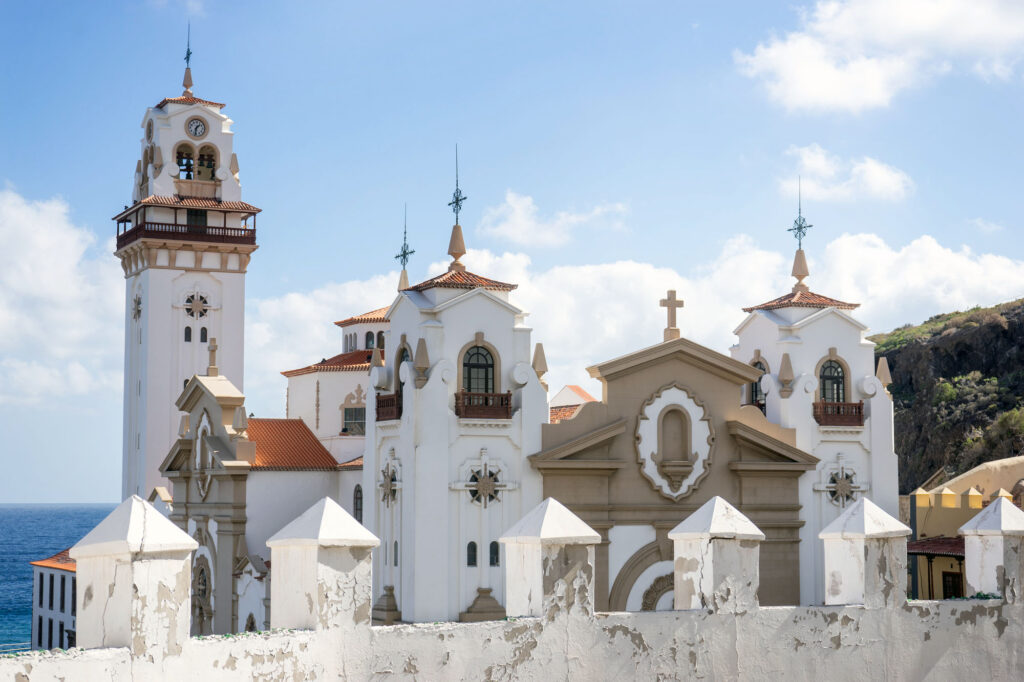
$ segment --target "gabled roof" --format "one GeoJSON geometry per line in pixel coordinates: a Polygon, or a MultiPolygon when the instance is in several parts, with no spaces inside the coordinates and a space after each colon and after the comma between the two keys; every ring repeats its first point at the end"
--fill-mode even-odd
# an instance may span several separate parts
{"type": "Polygon", "coordinates": [[[301,419],[283,419],[249,418],[247,433],[249,440],[256,445],[255,459],[250,470],[337,470],[338,463],[301,419]]]}
{"type": "Polygon", "coordinates": [[[30,565],[46,568],[56,569],[71,572],[76,572],[76,561],[69,556],[70,547],[61,551],[48,558],[30,562],[30,565]]]}
{"type": "Polygon", "coordinates": [[[556,424],[562,421],[570,419],[574,417],[582,407],[582,403],[580,404],[554,406],[549,408],[549,423],[556,424]]]}
{"type": "Polygon", "coordinates": [[[386,314],[390,307],[383,307],[363,314],[354,316],[333,323],[340,327],[345,327],[358,324],[371,323],[380,323],[387,322],[386,314]]]}
{"type": "Polygon", "coordinates": [[[965,557],[965,539],[961,536],[956,537],[936,536],[907,542],[907,555],[925,555],[959,557],[965,557]]]}
{"type": "Polygon", "coordinates": [[[854,310],[861,304],[843,302],[809,291],[797,290],[757,306],[743,308],[743,312],[752,312],[756,310],[772,310],[789,307],[808,308],[836,308],[844,310],[854,310]]]}
{"type": "Polygon", "coordinates": [[[457,270],[449,270],[449,271],[403,290],[404,291],[423,291],[433,288],[468,289],[481,288],[499,291],[511,291],[517,288],[516,284],[505,283],[483,277],[467,271],[457,270]]]}
{"type": "Polygon", "coordinates": [[[617,374],[677,356],[735,384],[742,385],[758,380],[763,372],[751,366],[684,338],[679,338],[653,346],[586,368],[591,377],[606,380],[617,374]]]}
{"type": "Polygon", "coordinates": [[[340,354],[305,367],[292,370],[282,371],[281,374],[286,377],[293,377],[316,372],[338,372],[342,371],[355,372],[369,372],[372,360],[372,354],[376,352],[381,353],[383,359],[383,350],[358,350],[340,354]]]}
{"type": "Polygon", "coordinates": [[[362,470],[364,465],[364,461],[362,456],[338,465],[337,468],[340,470],[362,470]]]}
{"type": "Polygon", "coordinates": [[[166,104],[179,104],[186,105],[199,104],[209,106],[213,106],[221,109],[227,105],[225,104],[188,96],[181,96],[179,97],[175,97],[165,98],[158,103],[155,108],[163,109],[166,104]]]}

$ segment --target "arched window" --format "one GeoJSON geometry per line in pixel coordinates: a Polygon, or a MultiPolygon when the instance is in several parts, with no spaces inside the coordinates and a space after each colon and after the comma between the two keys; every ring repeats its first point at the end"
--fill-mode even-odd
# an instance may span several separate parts
{"type": "Polygon", "coordinates": [[[400,380],[400,370],[401,364],[411,360],[411,356],[408,348],[403,347],[398,354],[398,358],[395,369],[396,393],[401,394],[405,383],[400,380]]]}
{"type": "Polygon", "coordinates": [[[192,341],[192,329],[189,325],[184,328],[184,342],[189,343],[192,341]]]}
{"type": "Polygon", "coordinates": [[[844,371],[842,366],[837,362],[833,360],[828,360],[822,366],[820,374],[820,394],[822,402],[846,402],[845,390],[844,371]]]}
{"type": "Polygon", "coordinates": [[[383,350],[385,347],[385,339],[383,331],[377,332],[377,348],[383,350]]]}
{"type": "Polygon", "coordinates": [[[690,424],[688,415],[683,410],[673,406],[662,412],[660,419],[659,440],[658,447],[660,462],[665,463],[675,461],[688,461],[690,457],[690,424]]]}
{"type": "Polygon", "coordinates": [[[473,346],[466,352],[463,362],[463,390],[472,393],[494,393],[494,360],[490,351],[482,346],[473,346]]]}
{"type": "Polygon", "coordinates": [[[362,523],[363,517],[363,492],[360,484],[356,484],[353,494],[353,517],[360,523],[362,523]]]}
{"type": "Polygon", "coordinates": [[[194,153],[193,149],[190,145],[183,143],[176,148],[176,161],[179,168],[179,175],[180,179],[192,180],[194,176],[194,153]]]}
{"type": "Polygon", "coordinates": [[[469,567],[477,567],[477,546],[475,542],[472,541],[467,544],[467,554],[466,565],[469,567]]]}
{"type": "Polygon", "coordinates": [[[398,543],[396,539],[393,544],[393,565],[398,566],[399,559],[398,558],[398,543]]]}
{"type": "Polygon", "coordinates": [[[208,332],[206,327],[202,327],[200,330],[200,343],[207,343],[208,339],[208,332]]]}
{"type": "MultiPolygon", "coordinates": [[[[761,388],[760,382],[760,378],[750,384],[749,390],[750,404],[754,405],[760,408],[763,413],[765,410],[765,395],[761,388]]],[[[767,369],[763,363],[759,361],[753,364],[753,367],[763,373],[767,373],[767,369]]]]}
{"type": "Polygon", "coordinates": [[[199,149],[198,158],[198,163],[195,169],[195,177],[197,180],[212,181],[216,179],[215,173],[216,171],[216,149],[211,145],[204,145],[199,149]]]}
{"type": "Polygon", "coordinates": [[[252,613],[249,613],[246,619],[244,631],[249,632],[256,632],[256,624],[254,616],[252,613]]]}
{"type": "Polygon", "coordinates": [[[370,350],[374,348],[374,343],[375,337],[373,331],[367,331],[365,337],[365,349],[370,350]]]}
{"type": "Polygon", "coordinates": [[[496,567],[500,565],[500,556],[499,543],[496,541],[491,541],[489,548],[489,566],[496,567]]]}

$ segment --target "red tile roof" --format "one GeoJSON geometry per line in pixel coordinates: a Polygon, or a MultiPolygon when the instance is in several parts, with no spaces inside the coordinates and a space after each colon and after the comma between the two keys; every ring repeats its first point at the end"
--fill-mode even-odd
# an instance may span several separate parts
{"type": "Polygon", "coordinates": [[[72,572],[76,572],[76,561],[69,556],[70,548],[63,550],[48,558],[36,561],[30,562],[31,565],[40,567],[57,569],[72,572]]]}
{"type": "Polygon", "coordinates": [[[137,202],[142,205],[149,205],[186,208],[209,208],[230,211],[253,213],[261,212],[262,210],[244,201],[221,201],[216,199],[172,196],[165,196],[151,195],[137,202]]]}
{"type": "Polygon", "coordinates": [[[384,307],[372,311],[337,321],[334,324],[340,327],[345,327],[357,324],[370,323],[382,323],[387,321],[385,315],[390,307],[384,307]]]}
{"type": "Polygon", "coordinates": [[[833,307],[838,309],[849,310],[857,308],[860,304],[844,302],[808,291],[794,291],[771,301],[752,307],[743,308],[743,312],[752,312],[756,310],[771,310],[789,307],[816,308],[826,308],[833,307]]]}
{"type": "Polygon", "coordinates": [[[337,470],[338,464],[305,423],[300,419],[281,419],[249,418],[248,423],[248,437],[256,446],[255,460],[251,466],[251,470],[337,470]]]}
{"type": "Polygon", "coordinates": [[[555,424],[561,421],[573,418],[575,416],[582,406],[580,403],[575,405],[565,405],[550,408],[550,423],[555,424]]]}
{"type": "Polygon", "coordinates": [[[194,104],[200,104],[219,108],[223,108],[227,104],[215,102],[194,97],[181,96],[177,97],[165,98],[158,103],[155,108],[159,108],[162,109],[168,103],[189,105],[194,104]]]}
{"type": "Polygon", "coordinates": [[[338,465],[338,469],[343,470],[361,470],[363,467],[363,457],[360,457],[338,465]]]}
{"type": "Polygon", "coordinates": [[[960,557],[965,557],[965,542],[962,536],[954,537],[936,536],[908,542],[907,547],[908,554],[921,555],[930,555],[960,557]]]}
{"type": "Polygon", "coordinates": [[[405,291],[422,291],[433,288],[473,289],[478,288],[500,291],[510,291],[516,289],[518,285],[496,281],[465,271],[452,270],[405,289],[405,291]]]}
{"type": "MultiPolygon", "coordinates": [[[[286,377],[292,377],[317,372],[334,372],[339,371],[368,372],[371,366],[373,350],[359,350],[340,354],[305,367],[292,370],[282,371],[281,374],[286,377]]],[[[381,355],[383,360],[383,351],[377,350],[381,355]]]]}

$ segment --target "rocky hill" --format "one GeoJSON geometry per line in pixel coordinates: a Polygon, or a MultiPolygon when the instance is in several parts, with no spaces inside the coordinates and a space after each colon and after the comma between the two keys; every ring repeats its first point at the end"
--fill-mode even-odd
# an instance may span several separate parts
{"type": "Polygon", "coordinates": [[[895,403],[895,446],[899,459],[900,493],[911,492],[943,467],[948,476],[959,474],[985,461],[1024,454],[1024,299],[988,308],[938,315],[917,326],[908,325],[870,338],[877,343],[876,356],[886,356],[894,382],[890,389],[895,403]]]}

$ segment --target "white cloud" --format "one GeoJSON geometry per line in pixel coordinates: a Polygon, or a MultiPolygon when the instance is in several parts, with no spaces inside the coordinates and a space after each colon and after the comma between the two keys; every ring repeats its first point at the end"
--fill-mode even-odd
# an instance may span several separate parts
{"type": "MultiPolygon", "coordinates": [[[[534,268],[528,255],[472,250],[462,259],[471,271],[519,284],[512,301],[529,313],[534,341],[543,341],[550,370],[546,378],[554,391],[569,382],[584,385],[596,395],[599,389],[586,374],[585,367],[660,342],[666,321],[665,310],[657,305],[667,289],[674,289],[686,303],[677,320],[683,335],[725,354],[734,340],[732,330],[745,318],[741,308],[767,301],[791,289],[791,254],[761,249],[750,236],[740,235],[727,241],[718,255],[690,273],[635,261],[559,266],[543,270],[534,268]]],[[[1024,295],[1024,262],[990,254],[974,254],[967,246],[955,251],[926,235],[902,247],[892,247],[876,234],[843,235],[828,244],[818,258],[812,252],[809,283],[815,292],[863,304],[854,314],[876,331],[887,331],[908,322],[920,322],[933,314],[1005,301],[1024,295]]],[[[330,322],[390,302],[397,272],[387,276],[326,286],[308,294],[293,293],[252,305],[247,348],[247,391],[251,404],[279,415],[283,410],[285,380],[277,372],[313,362],[340,350],[340,335],[330,322]]],[[[441,272],[448,263],[432,263],[430,274],[441,272]]]]}
{"type": "Polygon", "coordinates": [[[107,396],[121,389],[123,346],[123,277],[116,259],[112,257],[112,239],[97,250],[96,237],[88,230],[72,223],[63,200],[29,201],[10,188],[0,190],[0,286],[0,401],[21,403],[96,392],[107,396]]]}
{"type": "Polygon", "coordinates": [[[824,201],[846,201],[866,198],[890,201],[901,201],[913,190],[914,184],[908,173],[868,156],[857,159],[844,160],[815,144],[802,147],[791,147],[786,154],[796,158],[797,166],[791,177],[780,180],[780,187],[785,194],[796,196],[798,187],[797,175],[801,177],[802,194],[809,199],[824,201]]]}
{"type": "Polygon", "coordinates": [[[764,83],[771,97],[789,110],[834,111],[856,112],[888,106],[894,96],[935,76],[957,69],[967,69],[988,80],[1012,78],[1024,50],[1024,5],[1013,0],[819,0],[810,11],[800,10],[800,29],[758,44],[751,54],[735,51],[734,59],[741,72],[764,83]]]}
{"type": "Polygon", "coordinates": [[[988,234],[993,234],[1004,230],[1004,226],[998,223],[986,220],[979,217],[971,220],[969,222],[974,228],[983,233],[988,234]]]}
{"type": "Polygon", "coordinates": [[[507,190],[504,203],[498,206],[485,209],[478,232],[522,246],[555,246],[565,244],[570,240],[573,230],[584,225],[605,225],[611,217],[613,227],[619,226],[613,219],[624,214],[627,207],[621,203],[602,204],[584,212],[559,211],[550,219],[541,219],[532,197],[507,190]]]}

